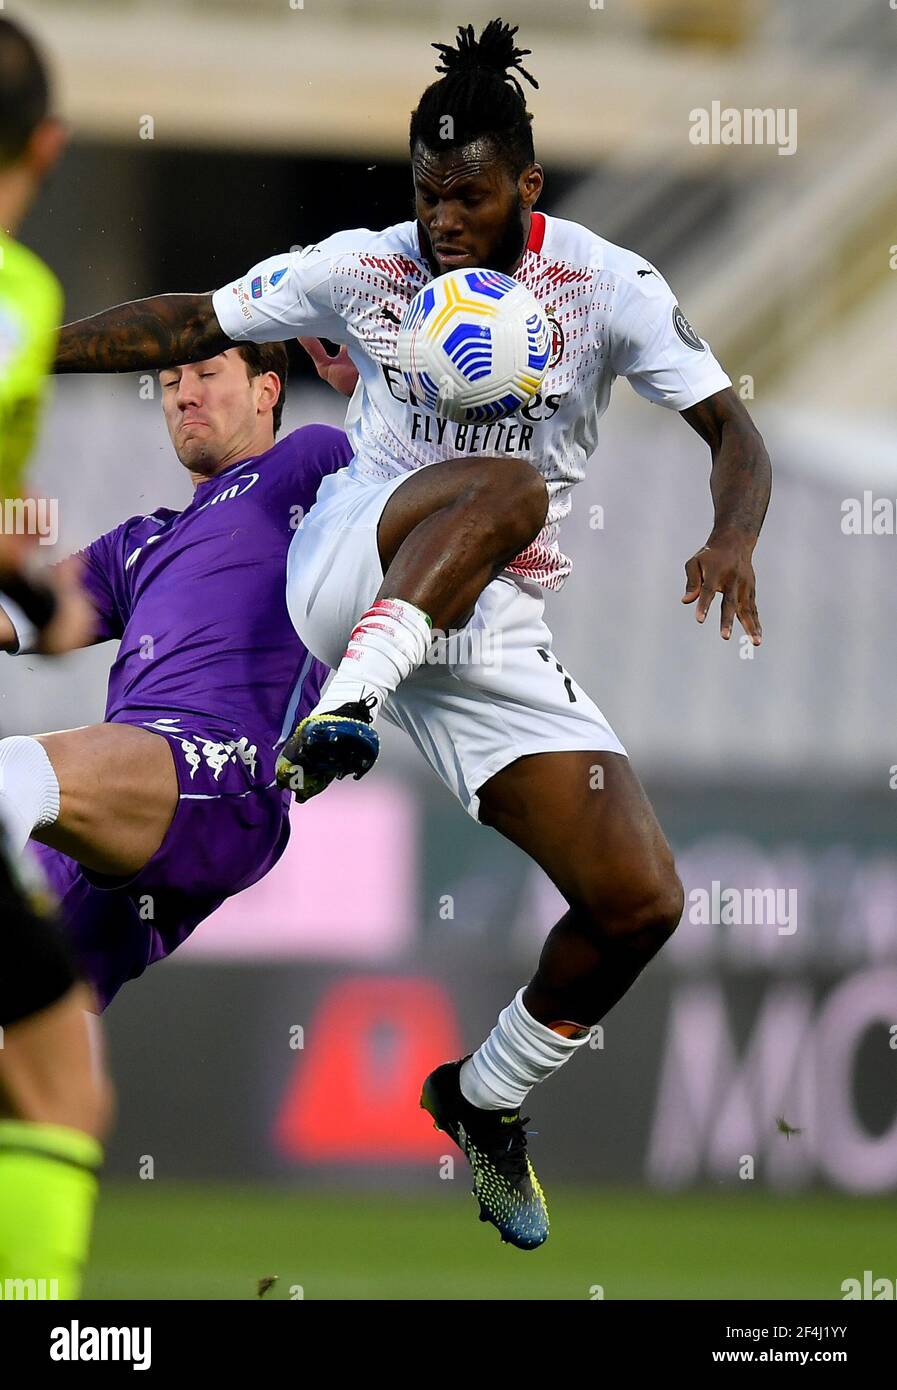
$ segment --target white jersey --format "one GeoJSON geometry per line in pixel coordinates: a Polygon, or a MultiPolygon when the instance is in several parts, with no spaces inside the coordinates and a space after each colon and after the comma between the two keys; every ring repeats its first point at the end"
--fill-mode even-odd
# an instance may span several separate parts
{"type": "Polygon", "coordinates": [[[599,420],[607,407],[614,378],[624,375],[645,398],[680,412],[731,384],[706,343],[693,332],[660,272],[636,254],[608,242],[578,224],[534,212],[528,245],[514,277],[534,294],[546,314],[553,334],[552,355],[540,393],[526,406],[502,421],[467,425],[450,422],[428,412],[411,393],[398,366],[396,348],[399,325],[410,300],[432,276],[420,246],[416,221],[407,221],[379,232],[363,229],[339,233],[315,245],[270,258],[215,293],[212,303],[223,332],[236,341],[265,342],[312,334],[345,344],[361,376],[345,422],[354,452],[350,473],[374,484],[433,463],[459,457],[512,455],[528,460],[545,477],[550,499],[545,528],[508,569],[553,590],[560,587],[572,567],[557,545],[558,526],[571,508],[571,492],[597,445],[599,420]]]}

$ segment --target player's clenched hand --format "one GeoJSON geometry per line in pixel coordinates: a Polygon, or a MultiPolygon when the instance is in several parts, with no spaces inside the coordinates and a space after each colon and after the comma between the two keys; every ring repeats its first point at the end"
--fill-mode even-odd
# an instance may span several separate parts
{"type": "Polygon", "coordinates": [[[681,602],[688,604],[697,601],[696,619],[703,624],[717,593],[722,594],[722,605],[720,631],[723,638],[729,640],[736,615],[755,646],[761,643],[762,631],[756,605],[755,584],[752,556],[755,539],[740,532],[709,539],[706,545],[686,562],[686,589],[681,602]]]}
{"type": "Polygon", "coordinates": [[[88,646],[95,639],[96,613],[86,596],[79,579],[81,568],[76,556],[53,567],[47,578],[54,592],[56,607],[52,619],[41,632],[35,651],[43,655],[58,655],[88,646]]]}
{"type": "Polygon", "coordinates": [[[358,379],[358,371],[348,355],[347,347],[343,345],[335,356],[331,356],[320,339],[311,337],[296,339],[313,362],[319,377],[340,393],[350,397],[353,393],[358,379]]]}

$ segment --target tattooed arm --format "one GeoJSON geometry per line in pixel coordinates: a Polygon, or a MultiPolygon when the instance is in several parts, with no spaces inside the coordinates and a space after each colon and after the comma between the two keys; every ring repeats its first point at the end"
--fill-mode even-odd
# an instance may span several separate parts
{"type": "Polygon", "coordinates": [[[59,373],[121,372],[158,369],[206,359],[226,350],[233,342],[222,331],[213,307],[212,293],[199,294],[167,294],[122,304],[93,316],[63,326],[60,331],[54,370],[59,373]]]}
{"type": "Polygon", "coordinates": [[[696,618],[703,623],[717,592],[722,593],[721,635],[728,640],[736,615],[755,646],[760,644],[762,633],[756,605],[752,554],[765,517],[771,490],[771,465],[764,443],[742,402],[730,387],[681,412],[684,419],[710,446],[712,461],[710,484],[714,507],[714,525],[707,543],[686,562],[686,590],[682,601],[687,604],[698,600],[696,618]]]}

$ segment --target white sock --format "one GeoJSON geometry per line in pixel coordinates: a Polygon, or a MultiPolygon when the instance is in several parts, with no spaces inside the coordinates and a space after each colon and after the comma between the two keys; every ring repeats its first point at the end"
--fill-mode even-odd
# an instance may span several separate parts
{"type": "Polygon", "coordinates": [[[471,1104],[486,1110],[516,1110],[534,1085],[544,1080],[561,1066],[590,1039],[590,1027],[563,1022],[551,1027],[533,1019],[522,1003],[525,988],[521,988],[510,1005],[503,1010],[495,1027],[485,1042],[465,1061],[460,1070],[459,1081],[462,1094],[471,1104]],[[559,1027],[575,1031],[572,1037],[555,1030],[559,1027]]]}
{"type": "Polygon", "coordinates": [[[383,702],[424,660],[431,640],[431,627],[429,618],[412,604],[400,599],[383,599],[376,602],[359,620],[351,634],[346,652],[313,713],[330,712],[348,702],[373,697],[372,716],[376,717],[383,702]]]}
{"type": "Polygon", "coordinates": [[[33,830],[53,824],[58,818],[60,807],[60,790],[56,775],[44,747],[34,737],[12,736],[0,740],[0,832],[4,835],[9,852],[15,859],[21,855],[33,830]]]}

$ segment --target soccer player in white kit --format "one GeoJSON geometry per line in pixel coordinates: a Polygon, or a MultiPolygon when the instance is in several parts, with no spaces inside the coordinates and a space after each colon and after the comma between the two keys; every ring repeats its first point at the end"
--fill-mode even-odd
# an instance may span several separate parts
{"type": "Polygon", "coordinates": [[[545,1199],[528,1157],[520,1106],[530,1090],[568,1060],[674,930],[684,902],[671,853],[622,745],[600,711],[554,654],[541,591],[560,588],[570,569],[557,535],[592,451],[614,378],[625,375],[641,396],[680,412],[711,448],[714,524],[708,542],[686,563],[686,594],[703,622],[717,592],[722,596],[721,633],[728,639],[736,616],[756,644],[761,640],[751,557],[770,496],[770,464],[760,436],[706,343],[692,330],[657,268],[584,228],[534,211],[543,183],[518,74],[525,76],[512,30],[495,20],[479,35],[461,28],[456,46],[438,45],[444,77],[426,90],[410,124],[417,218],[382,231],[348,230],[310,247],[268,259],[213,295],[166,295],[120,307],[62,330],[59,370],[129,370],[210,356],[229,343],[316,335],[344,345],[359,374],[346,421],[355,456],[348,468],[326,480],[295,536],[288,563],[288,606],[301,640],[336,672],[321,701],[290,742],[284,775],[305,774],[302,799],[345,771],[361,774],[377,754],[373,720],[379,713],[404,729],[472,816],[502,832],[541,865],[570,905],[548,936],[534,977],[504,1010],[490,1036],[470,1056],[440,1067],[425,1080],[421,1102],[466,1154],[482,1216],[517,1247],[534,1248],[549,1234],[545,1199]],[[553,331],[553,356],[539,396],[509,419],[482,425],[458,425],[429,414],[409,391],[395,360],[398,325],[411,298],[434,274],[475,265],[504,271],[528,286],[545,310],[553,331]]]}

